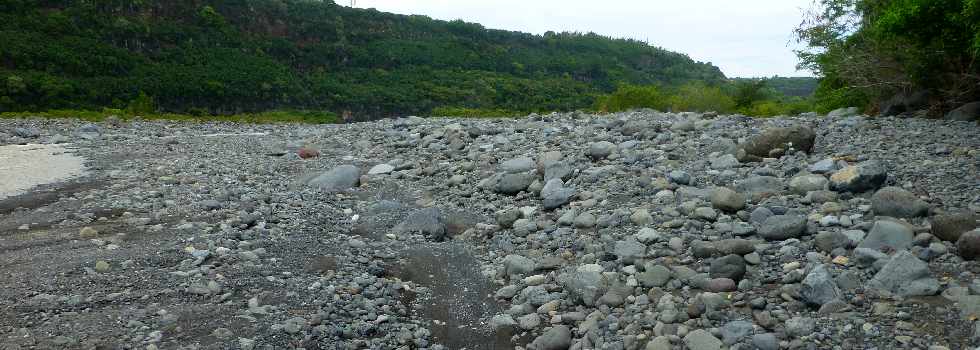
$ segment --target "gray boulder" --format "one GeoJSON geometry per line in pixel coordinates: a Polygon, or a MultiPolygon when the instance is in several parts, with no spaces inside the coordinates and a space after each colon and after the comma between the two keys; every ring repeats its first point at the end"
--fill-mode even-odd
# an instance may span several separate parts
{"type": "Polygon", "coordinates": [[[23,138],[38,138],[41,133],[39,129],[34,127],[24,128],[18,127],[13,130],[13,135],[23,138]]]}
{"type": "Polygon", "coordinates": [[[614,245],[614,254],[624,263],[628,265],[631,264],[638,259],[643,259],[646,255],[646,245],[643,244],[634,240],[627,240],[625,241],[617,241],[614,245]]]}
{"type": "Polygon", "coordinates": [[[723,344],[722,341],[713,336],[710,332],[702,329],[698,329],[688,333],[683,339],[685,346],[690,350],[720,350],[723,344]]]}
{"type": "Polygon", "coordinates": [[[507,195],[515,195],[526,190],[533,183],[536,178],[536,176],[531,173],[508,173],[499,176],[493,188],[494,192],[507,195]]]}
{"type": "Polygon", "coordinates": [[[926,216],[929,210],[929,205],[924,201],[913,194],[899,187],[884,187],[877,191],[871,198],[872,209],[876,215],[902,218],[906,218],[926,216]]]}
{"type": "Polygon", "coordinates": [[[887,172],[884,165],[880,162],[875,160],[871,160],[853,166],[849,166],[834,173],[830,178],[830,188],[835,191],[840,192],[851,192],[858,193],[876,189],[882,186],[887,178],[887,172]]]}
{"type": "Polygon", "coordinates": [[[342,191],[358,186],[360,179],[360,169],[352,165],[343,165],[334,168],[315,177],[308,181],[307,184],[318,188],[325,191],[334,192],[342,191]]]}
{"type": "Polygon", "coordinates": [[[908,251],[901,251],[893,256],[875,276],[867,284],[867,288],[886,294],[896,295],[901,297],[934,295],[939,291],[939,281],[931,275],[928,264],[920,260],[908,251]]]}
{"type": "Polygon", "coordinates": [[[800,293],[802,300],[811,305],[820,306],[841,297],[841,292],[826,265],[819,265],[812,270],[804,279],[801,286],[800,293]]]}
{"type": "Polygon", "coordinates": [[[722,337],[722,341],[725,345],[729,346],[733,345],[750,334],[752,334],[753,328],[752,322],[744,320],[735,320],[737,321],[732,321],[724,325],[720,330],[722,337]]]}
{"type": "Polygon", "coordinates": [[[593,160],[600,160],[606,158],[612,154],[616,150],[616,145],[607,141],[593,142],[589,147],[588,154],[593,160]]]}
{"type": "Polygon", "coordinates": [[[807,167],[807,171],[814,174],[822,174],[831,173],[837,170],[837,163],[834,159],[830,158],[826,158],[815,163],[807,167]]]}
{"type": "Polygon", "coordinates": [[[571,347],[572,341],[571,329],[565,325],[557,325],[548,330],[541,335],[534,339],[528,347],[529,350],[566,350],[571,347]]]}
{"type": "Polygon", "coordinates": [[[711,263],[709,269],[709,277],[714,278],[726,278],[737,282],[743,278],[746,272],[746,265],[745,261],[740,255],[731,254],[720,258],[714,259],[711,263]]]}
{"type": "Polygon", "coordinates": [[[534,271],[536,265],[533,260],[523,256],[511,254],[506,256],[503,261],[506,276],[507,275],[524,275],[534,271]]]}
{"type": "Polygon", "coordinates": [[[843,108],[836,109],[828,113],[827,116],[829,118],[837,118],[853,116],[858,114],[859,110],[857,107],[847,107],[843,108]]]}
{"type": "Polygon", "coordinates": [[[798,215],[774,215],[767,218],[758,229],[759,236],[768,240],[782,240],[800,237],[806,229],[806,218],[798,215]]]}
{"type": "Polygon", "coordinates": [[[499,168],[501,172],[508,173],[520,173],[527,172],[535,168],[535,164],[534,160],[528,157],[520,157],[508,160],[500,164],[499,168]]]}
{"type": "Polygon", "coordinates": [[[736,183],[735,188],[736,192],[746,193],[753,201],[757,201],[761,199],[782,193],[784,190],[785,185],[781,179],[771,176],[752,176],[736,183]]]}
{"type": "Polygon", "coordinates": [[[744,208],[746,199],[745,196],[735,191],[725,187],[715,187],[710,191],[709,198],[713,207],[720,210],[728,212],[735,212],[744,208]]]}
{"type": "Polygon", "coordinates": [[[953,242],[957,241],[963,233],[973,230],[977,227],[977,215],[972,211],[965,211],[954,212],[935,216],[931,218],[932,234],[940,239],[953,242]]]}
{"type": "Polygon", "coordinates": [[[980,120],[980,101],[965,104],[949,112],[945,115],[945,119],[949,120],[960,121],[976,121],[980,120]]]}
{"type": "Polygon", "coordinates": [[[769,157],[771,151],[778,148],[785,150],[791,148],[809,153],[812,149],[816,135],[812,128],[804,126],[799,125],[795,126],[778,128],[772,128],[768,129],[739,145],[739,160],[751,160],[757,157],[769,157]]]}
{"type": "Polygon", "coordinates": [[[823,175],[808,174],[794,177],[789,181],[789,187],[791,192],[802,195],[812,191],[817,191],[825,189],[829,181],[823,175]]]}
{"type": "Polygon", "coordinates": [[[560,276],[558,280],[566,291],[568,292],[572,302],[579,303],[588,306],[593,306],[598,298],[604,294],[609,289],[609,281],[599,271],[579,270],[560,276]]]}
{"type": "Polygon", "coordinates": [[[417,210],[408,215],[405,219],[395,226],[392,231],[397,234],[407,234],[418,233],[428,235],[438,240],[445,239],[447,232],[447,227],[440,209],[436,207],[431,207],[417,210]]]}
{"type": "Polygon", "coordinates": [[[647,288],[660,287],[666,284],[672,276],[671,270],[664,266],[656,264],[646,264],[644,272],[637,274],[637,281],[643,286],[647,288]]]}
{"type": "Polygon", "coordinates": [[[980,230],[972,230],[961,235],[956,243],[958,254],[965,259],[972,260],[976,260],[980,255],[980,230]]]}
{"type": "Polygon", "coordinates": [[[874,223],[870,232],[858,246],[858,248],[865,248],[877,251],[886,250],[903,250],[907,249],[912,245],[914,238],[914,232],[907,226],[897,222],[885,220],[879,220],[874,223]]]}
{"type": "Polygon", "coordinates": [[[543,205],[545,210],[550,210],[558,208],[570,202],[576,194],[575,188],[565,188],[563,181],[559,178],[554,178],[547,181],[541,192],[541,196],[543,199],[543,205]]]}

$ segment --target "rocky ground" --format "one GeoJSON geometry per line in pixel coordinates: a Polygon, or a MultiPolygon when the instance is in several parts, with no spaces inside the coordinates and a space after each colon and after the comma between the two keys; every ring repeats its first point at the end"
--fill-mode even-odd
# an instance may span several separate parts
{"type": "Polygon", "coordinates": [[[0,200],[0,349],[513,349],[966,349],[980,344],[980,263],[980,231],[976,230],[980,196],[980,129],[975,123],[913,119],[805,116],[773,119],[641,111],[612,115],[558,114],[511,120],[398,119],[347,125],[256,125],[110,121],[96,124],[66,120],[0,120],[0,145],[58,142],[86,160],[87,175],[0,200]]]}

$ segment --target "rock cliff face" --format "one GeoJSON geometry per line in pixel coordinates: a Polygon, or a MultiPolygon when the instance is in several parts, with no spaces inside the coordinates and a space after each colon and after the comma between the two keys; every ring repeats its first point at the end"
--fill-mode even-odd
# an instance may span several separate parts
{"type": "Polygon", "coordinates": [[[315,348],[456,349],[623,349],[870,348],[963,348],[978,345],[974,323],[980,306],[978,210],[980,206],[980,130],[975,123],[937,120],[849,117],[752,118],[639,111],[612,115],[556,114],[504,120],[400,119],[345,125],[262,125],[141,122],[87,125],[85,137],[76,132],[84,123],[64,120],[0,120],[0,145],[57,142],[87,161],[85,177],[0,200],[0,259],[3,263],[0,321],[5,343],[23,348],[118,347],[241,349],[315,348]]]}

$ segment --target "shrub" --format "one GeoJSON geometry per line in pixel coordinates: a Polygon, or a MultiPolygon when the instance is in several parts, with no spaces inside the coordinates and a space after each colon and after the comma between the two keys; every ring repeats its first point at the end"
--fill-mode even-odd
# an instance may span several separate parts
{"type": "Polygon", "coordinates": [[[714,86],[709,86],[703,83],[697,82],[693,82],[685,85],[679,88],[676,93],[671,99],[671,109],[675,111],[691,111],[702,112],[713,111],[723,113],[729,113],[735,109],[735,102],[733,98],[724,93],[721,88],[714,86]]]}
{"type": "Polygon", "coordinates": [[[641,108],[650,108],[658,110],[667,110],[671,103],[669,95],[663,92],[656,86],[640,86],[624,84],[619,86],[612,94],[597,99],[597,109],[601,111],[610,112],[615,112],[641,108]]]}

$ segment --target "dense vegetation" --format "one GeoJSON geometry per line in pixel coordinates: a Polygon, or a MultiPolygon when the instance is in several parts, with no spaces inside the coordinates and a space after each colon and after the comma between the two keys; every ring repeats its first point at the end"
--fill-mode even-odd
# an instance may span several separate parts
{"type": "Polygon", "coordinates": [[[814,78],[781,78],[775,77],[758,79],[742,78],[722,84],[707,84],[703,82],[690,82],[677,87],[622,85],[614,92],[597,99],[595,109],[602,111],[620,111],[638,108],[651,108],[664,111],[685,111],[729,113],[738,113],[754,116],[792,115],[812,111],[813,106],[809,95],[797,96],[789,95],[785,92],[804,92],[807,84],[816,83],[814,78]]]}
{"type": "Polygon", "coordinates": [[[940,114],[965,103],[980,99],[980,0],[817,0],[816,6],[797,30],[797,36],[808,48],[799,52],[802,67],[810,69],[822,76],[816,95],[817,105],[823,110],[846,105],[865,107],[870,113],[897,94],[928,91],[928,106],[933,114],[940,114]]]}
{"type": "Polygon", "coordinates": [[[695,81],[714,86],[726,79],[717,67],[634,40],[613,39],[593,34],[567,33],[530,34],[482,28],[479,24],[435,20],[422,16],[407,16],[343,7],[328,1],[298,0],[142,0],[56,1],[0,0],[0,111],[113,108],[142,113],[175,112],[195,114],[231,114],[283,109],[322,110],[362,118],[456,110],[541,111],[581,109],[593,106],[598,96],[614,91],[621,84],[676,86],[695,81]]]}

